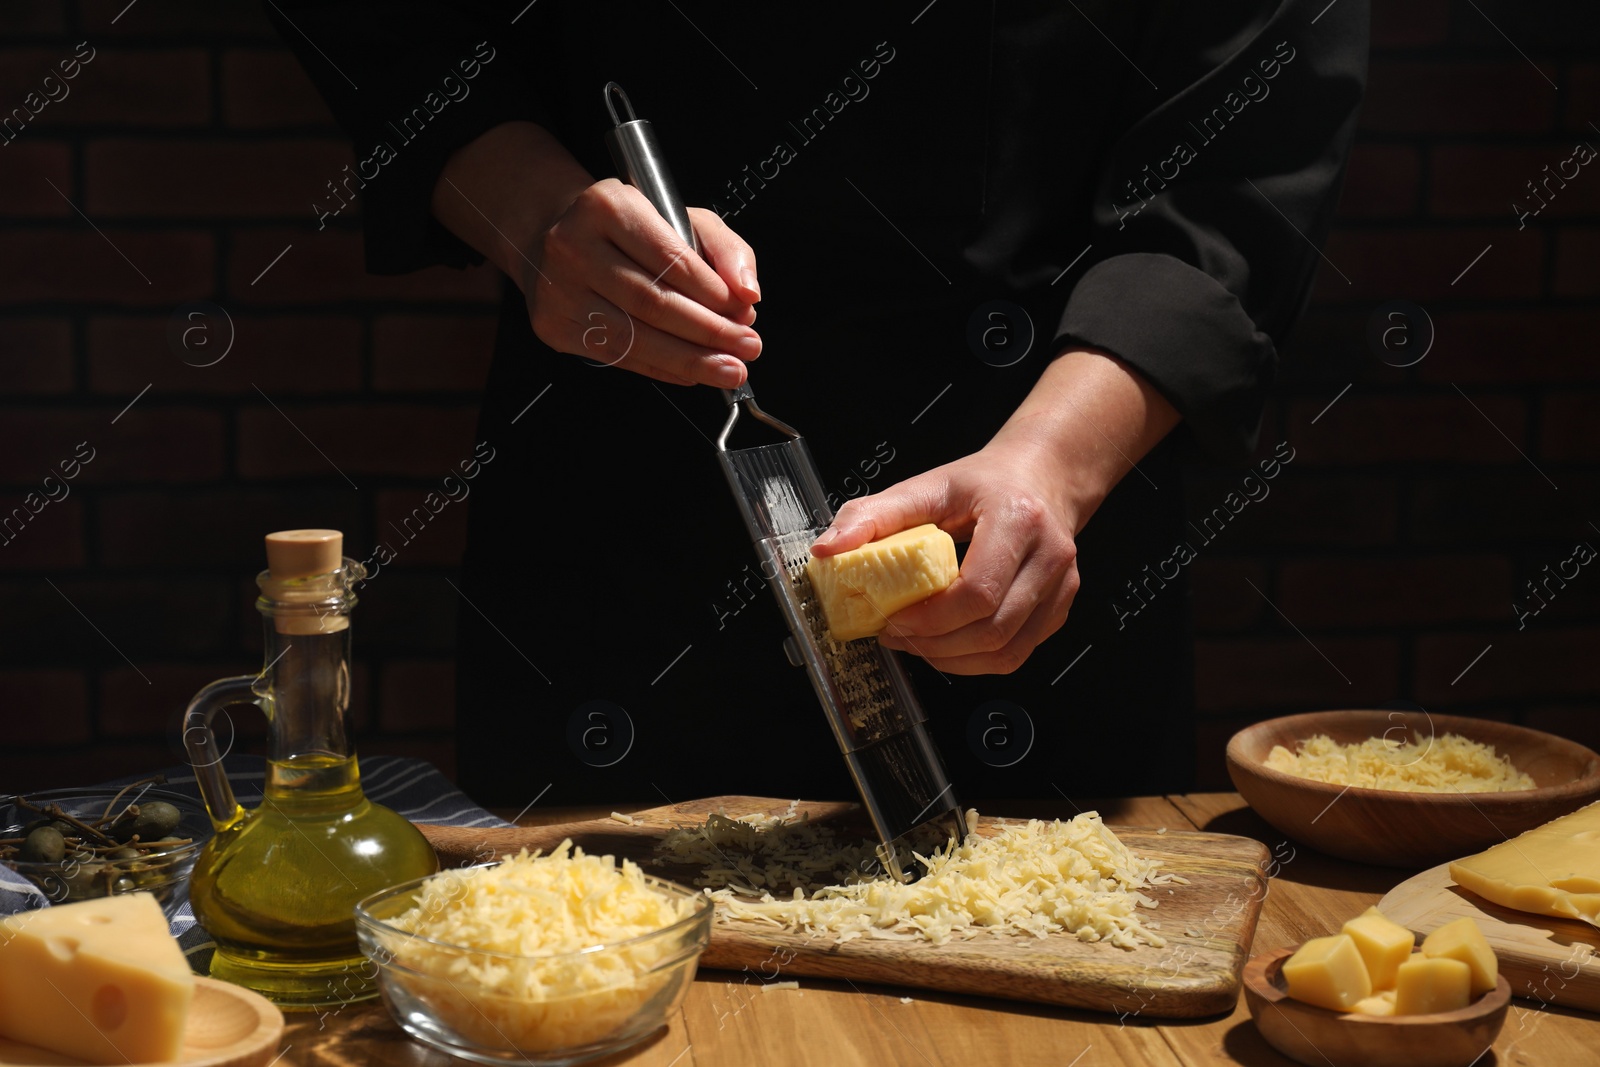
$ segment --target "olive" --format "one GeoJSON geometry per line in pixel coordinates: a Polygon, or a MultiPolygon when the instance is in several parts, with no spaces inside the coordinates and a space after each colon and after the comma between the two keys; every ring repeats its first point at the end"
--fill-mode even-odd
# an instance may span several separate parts
{"type": "Polygon", "coordinates": [[[102,874],[104,868],[102,864],[95,863],[82,865],[67,877],[68,899],[78,900],[105,895],[102,874]]]}
{"type": "Polygon", "coordinates": [[[173,805],[163,801],[153,801],[141,805],[133,824],[134,831],[142,841],[156,840],[171,834],[177,829],[181,821],[181,812],[173,805]]]}
{"type": "Polygon", "coordinates": [[[125,843],[131,840],[136,832],[135,828],[137,812],[130,814],[129,811],[123,811],[109,826],[102,828],[104,833],[120,843],[125,843]]]}
{"type": "Polygon", "coordinates": [[[142,854],[136,848],[124,847],[113,851],[106,856],[107,860],[123,861],[140,859],[142,854]]]}
{"type": "Polygon", "coordinates": [[[23,861],[41,863],[59,863],[65,854],[65,843],[61,834],[51,826],[43,826],[32,831],[27,836],[21,850],[20,857],[23,861]]]}
{"type": "Polygon", "coordinates": [[[116,879],[112,886],[112,893],[119,894],[131,892],[137,888],[135,880],[130,877],[124,876],[116,879]]]}

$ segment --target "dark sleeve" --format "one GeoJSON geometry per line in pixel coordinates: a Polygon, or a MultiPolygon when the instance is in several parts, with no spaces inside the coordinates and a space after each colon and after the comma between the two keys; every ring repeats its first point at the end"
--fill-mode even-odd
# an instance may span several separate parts
{"type": "Polygon", "coordinates": [[[1141,65],[1160,90],[1155,105],[1136,117],[1108,151],[1092,210],[1092,249],[1101,259],[1085,271],[1070,295],[1057,332],[1056,345],[1081,344],[1109,351],[1138,370],[1178,409],[1198,443],[1216,459],[1243,463],[1254,447],[1267,391],[1275,375],[1278,347],[1307,302],[1350,145],[1366,77],[1369,14],[1365,0],[1289,2],[1228,26],[1223,12],[1249,6],[1172,5],[1141,65]]]}
{"type": "MultiPolygon", "coordinates": [[[[398,274],[437,264],[463,266],[483,261],[480,255],[441,226],[431,213],[431,194],[446,161],[456,150],[499,123],[526,119],[554,129],[531,81],[522,74],[506,12],[492,13],[488,5],[466,2],[388,2],[384,0],[267,0],[264,8],[351,140],[355,154],[354,179],[343,174],[335,178],[354,186],[362,205],[367,269],[376,274],[398,274]]],[[[340,206],[334,190],[321,189],[313,208],[319,216],[340,206]]]]}

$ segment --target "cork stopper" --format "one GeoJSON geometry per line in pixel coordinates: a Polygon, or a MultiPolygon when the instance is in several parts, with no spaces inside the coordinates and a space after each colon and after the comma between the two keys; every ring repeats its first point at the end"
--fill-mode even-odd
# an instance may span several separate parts
{"type": "Polygon", "coordinates": [[[297,579],[332,573],[340,568],[342,557],[342,535],[340,531],[324,529],[285,530],[268,534],[265,539],[269,573],[274,580],[297,579]]]}
{"type": "MultiPolygon", "coordinates": [[[[272,532],[265,537],[268,570],[261,587],[264,599],[285,606],[300,604],[326,604],[329,598],[339,596],[343,586],[333,584],[332,577],[342,566],[343,532],[327,529],[307,529],[272,532]],[[304,581],[325,576],[330,580],[325,582],[304,581]]],[[[278,633],[307,635],[340,632],[349,627],[348,614],[319,610],[303,614],[280,607],[273,615],[273,625],[278,633]]]]}

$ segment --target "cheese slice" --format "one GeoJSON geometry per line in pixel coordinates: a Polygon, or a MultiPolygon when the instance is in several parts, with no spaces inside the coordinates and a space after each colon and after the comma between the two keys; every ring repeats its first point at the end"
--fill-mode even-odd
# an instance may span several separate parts
{"type": "Polygon", "coordinates": [[[947,588],[959,574],[953,538],[933,524],[925,524],[833,556],[809,558],[805,567],[832,637],[839,642],[877,635],[885,627],[888,617],[947,588]]]}
{"type": "Polygon", "coordinates": [[[98,1064],[149,1063],[178,1059],[195,980],[154,896],[140,892],[45,908],[0,919],[0,1036],[98,1064]]]}
{"type": "Polygon", "coordinates": [[[1458,885],[1489,901],[1519,911],[1575,919],[1600,926],[1600,801],[1521,834],[1516,838],[1450,864],[1450,875],[1458,885]]]}

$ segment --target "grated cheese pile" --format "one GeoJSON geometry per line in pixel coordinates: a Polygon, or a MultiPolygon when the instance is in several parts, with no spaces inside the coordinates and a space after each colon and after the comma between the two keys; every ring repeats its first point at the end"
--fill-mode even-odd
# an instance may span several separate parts
{"type": "Polygon", "coordinates": [[[1263,766],[1288,774],[1326,783],[1405,792],[1498,792],[1536,788],[1534,780],[1489,746],[1449,732],[1441,736],[1403,742],[1387,738],[1370,738],[1358,743],[1341,745],[1321,733],[1300,742],[1295,753],[1280,745],[1273,748],[1263,766]]]}
{"type": "Polygon", "coordinates": [[[602,1039],[622,1026],[669,983],[686,984],[693,970],[676,965],[652,972],[683,951],[682,939],[674,936],[621,945],[614,944],[668,927],[694,913],[695,902],[652,889],[639,867],[626,859],[618,867],[611,856],[591,856],[567,841],[547,855],[522,852],[495,865],[442,872],[423,884],[414,907],[388,924],[429,941],[394,938],[387,947],[395,956],[397,980],[461,1035],[488,1047],[530,1052],[566,1048],[602,1039]],[[600,944],[614,947],[584,952],[600,944]]]}
{"type": "MultiPolygon", "coordinates": [[[[792,818],[793,806],[786,815],[711,816],[703,826],[674,829],[658,847],[658,863],[691,864],[703,870],[697,881],[718,904],[717,922],[761,922],[790,931],[829,936],[839,944],[861,937],[928,941],[935,944],[987,935],[1022,933],[1040,937],[1063,932],[1085,941],[1103,941],[1125,948],[1166,943],[1136,912],[1137,907],[1154,908],[1158,903],[1139,889],[1181,880],[1132,853],[1092,811],[1064,821],[1005,824],[992,838],[970,834],[964,843],[948,842],[924,857],[927,872],[915,882],[902,884],[879,872],[873,843],[837,841],[830,827],[792,818]]],[[[967,813],[969,825],[977,825],[976,811],[967,813]]]]}

